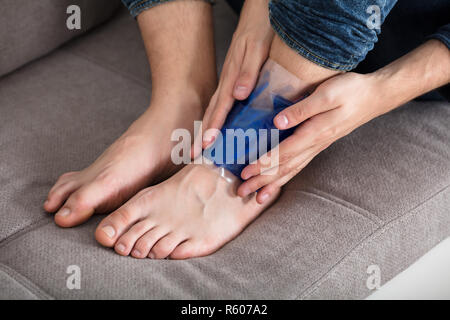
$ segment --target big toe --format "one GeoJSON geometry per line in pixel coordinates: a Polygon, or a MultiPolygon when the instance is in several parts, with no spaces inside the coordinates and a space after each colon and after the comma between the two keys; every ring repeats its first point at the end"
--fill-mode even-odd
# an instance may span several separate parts
{"type": "Polygon", "coordinates": [[[206,252],[202,252],[202,250],[201,246],[199,242],[193,239],[188,239],[190,240],[185,241],[180,244],[172,251],[170,255],[169,254],[170,259],[179,260],[181,260],[206,255],[206,252]]]}
{"type": "Polygon", "coordinates": [[[54,212],[60,208],[61,206],[71,194],[79,188],[80,184],[79,180],[73,175],[76,173],[67,173],[62,175],[51,189],[48,194],[47,199],[44,204],[44,209],[48,212],[54,212]]]}
{"type": "Polygon", "coordinates": [[[113,247],[119,238],[127,231],[147,214],[146,210],[149,210],[140,199],[142,194],[142,191],[121,207],[101,221],[95,232],[95,236],[97,241],[104,246],[109,247],[113,247]]]}
{"type": "Polygon", "coordinates": [[[102,193],[102,189],[96,182],[82,187],[75,192],[71,194],[65,203],[56,214],[54,218],[56,224],[62,227],[72,227],[83,223],[91,217],[95,211],[96,207],[100,204],[103,199],[101,195],[102,193]]]}

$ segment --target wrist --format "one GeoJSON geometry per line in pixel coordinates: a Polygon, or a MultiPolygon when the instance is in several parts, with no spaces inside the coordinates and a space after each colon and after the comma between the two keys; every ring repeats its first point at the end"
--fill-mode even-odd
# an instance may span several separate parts
{"type": "Polygon", "coordinates": [[[450,75],[448,72],[450,65],[450,55],[446,46],[436,40],[430,40],[409,53],[386,66],[369,75],[375,82],[380,94],[383,98],[387,110],[385,112],[389,111],[423,94],[446,84],[450,79],[450,75]]]}
{"type": "Polygon", "coordinates": [[[383,70],[381,69],[371,73],[364,75],[369,83],[368,87],[372,94],[372,100],[373,104],[377,110],[376,111],[377,116],[381,115],[388,112],[398,106],[399,95],[396,93],[395,86],[392,82],[392,76],[388,70],[383,70]]]}

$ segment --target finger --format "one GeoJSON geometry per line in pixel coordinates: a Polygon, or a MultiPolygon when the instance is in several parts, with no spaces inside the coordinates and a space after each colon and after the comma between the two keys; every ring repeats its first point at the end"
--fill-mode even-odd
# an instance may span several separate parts
{"type": "Polygon", "coordinates": [[[234,91],[233,95],[235,99],[240,100],[246,99],[254,88],[261,68],[265,60],[268,55],[268,47],[266,50],[264,46],[258,47],[250,42],[247,46],[244,58],[241,69],[239,75],[235,84],[234,91]]]}
{"type": "Polygon", "coordinates": [[[213,110],[215,106],[220,88],[217,88],[211,99],[209,104],[205,112],[203,119],[201,123],[201,127],[199,131],[195,133],[194,142],[191,148],[191,159],[194,159],[200,155],[202,151],[203,147],[202,148],[203,138],[203,129],[207,127],[213,110]]]}
{"type": "Polygon", "coordinates": [[[283,186],[293,178],[311,162],[314,158],[320,151],[306,158],[303,162],[296,166],[296,168],[287,174],[278,179],[273,182],[268,184],[261,188],[256,197],[256,201],[261,204],[262,204],[274,194],[283,186]]]}
{"type": "Polygon", "coordinates": [[[265,154],[260,157],[257,161],[245,167],[241,173],[241,177],[243,180],[247,180],[252,177],[266,172],[267,171],[286,163],[303,151],[307,149],[311,146],[309,137],[301,137],[297,132],[293,132],[295,133],[287,138],[274,148],[265,154]]]}
{"type": "Polygon", "coordinates": [[[280,174],[275,173],[274,174],[260,175],[255,176],[241,184],[238,188],[237,191],[238,196],[244,198],[260,189],[260,188],[273,182],[280,178],[280,174]]]}
{"type": "MultiPolygon", "coordinates": [[[[222,73],[218,88],[217,99],[211,111],[211,114],[208,120],[208,124],[204,126],[204,130],[212,129],[216,129],[220,130],[222,127],[228,114],[232,107],[234,102],[233,91],[234,85],[237,79],[242,64],[245,51],[245,46],[238,44],[233,47],[233,54],[230,56],[222,73]]],[[[213,142],[216,137],[212,135],[208,135],[206,130],[203,137],[203,148],[207,148],[213,142]]]]}
{"type": "Polygon", "coordinates": [[[202,120],[202,126],[203,128],[207,128],[210,119],[214,109],[217,102],[217,98],[220,90],[220,83],[218,87],[211,98],[202,120]]]}
{"type": "Polygon", "coordinates": [[[222,91],[219,96],[217,103],[213,111],[207,128],[205,126],[205,131],[203,137],[203,147],[204,149],[211,145],[214,141],[217,136],[213,133],[221,129],[225,121],[228,114],[232,107],[234,102],[234,98],[230,95],[222,91]],[[207,129],[217,129],[216,131],[212,130],[210,131],[207,129]]]}
{"type": "Polygon", "coordinates": [[[288,129],[293,127],[316,115],[333,109],[338,106],[330,95],[329,90],[320,89],[320,86],[317,90],[303,100],[281,111],[274,119],[274,125],[279,129],[288,129]]]}
{"type": "MultiPolygon", "coordinates": [[[[288,176],[292,177],[300,171],[304,167],[303,163],[308,163],[313,156],[318,153],[318,146],[309,148],[309,149],[283,164],[278,167],[272,168],[269,170],[251,178],[243,183],[238,189],[238,196],[245,197],[252,193],[257,191],[262,188],[279,180],[284,176],[288,176]]],[[[257,202],[265,200],[267,196],[257,196],[257,202]]],[[[274,185],[274,190],[276,189],[276,185],[274,185]]]]}
{"type": "Polygon", "coordinates": [[[339,108],[314,116],[303,123],[296,129],[294,133],[283,141],[276,147],[259,158],[256,162],[249,165],[242,170],[241,177],[243,180],[247,180],[254,176],[261,174],[272,168],[286,163],[308,149],[328,143],[329,144],[351,131],[346,129],[346,125],[342,123],[342,117],[339,108]]]}

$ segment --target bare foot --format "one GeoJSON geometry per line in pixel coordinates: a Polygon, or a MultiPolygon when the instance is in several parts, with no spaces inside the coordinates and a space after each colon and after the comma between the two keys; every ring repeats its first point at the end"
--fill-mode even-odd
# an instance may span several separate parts
{"type": "Polygon", "coordinates": [[[170,141],[172,131],[177,128],[187,128],[192,129],[194,120],[201,118],[202,112],[202,103],[196,95],[185,93],[180,100],[174,99],[153,105],[114,143],[90,166],[80,172],[70,172],[62,175],[50,191],[43,207],[49,212],[59,211],[55,216],[55,222],[61,227],[71,227],[86,221],[94,212],[99,213],[107,212],[117,208],[140,190],[156,180],[160,181],[175,172],[175,167],[170,159],[170,155],[173,145],[170,141]]]}
{"type": "Polygon", "coordinates": [[[116,252],[121,255],[131,255],[136,258],[151,258],[162,259],[168,257],[175,259],[183,259],[208,255],[214,252],[241,233],[244,228],[275,200],[278,194],[274,195],[263,206],[257,203],[254,194],[244,199],[236,195],[236,189],[239,182],[236,177],[231,176],[226,179],[220,175],[218,168],[205,164],[199,165],[189,164],[172,177],[159,185],[145,189],[140,192],[119,209],[104,219],[99,225],[96,231],[96,238],[103,246],[114,247],[116,252]]]}

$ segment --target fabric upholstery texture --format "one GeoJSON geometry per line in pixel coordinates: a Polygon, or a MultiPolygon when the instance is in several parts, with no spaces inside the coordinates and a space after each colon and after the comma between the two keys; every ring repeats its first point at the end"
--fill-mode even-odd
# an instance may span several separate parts
{"type": "MultiPolygon", "coordinates": [[[[46,56],[0,79],[0,222],[0,299],[43,299],[200,298],[347,299],[364,298],[372,292],[366,287],[367,266],[379,265],[383,283],[389,280],[450,234],[450,104],[440,102],[412,102],[363,126],[322,153],[299,175],[287,185],[279,200],[233,241],[211,256],[183,261],[137,259],[122,257],[96,243],[93,233],[102,216],[97,216],[81,226],[69,229],[59,229],[41,207],[47,192],[60,174],[86,167],[144,111],[150,100],[150,76],[144,50],[135,21],[124,10],[107,23],[46,56]],[[66,285],[69,265],[78,265],[81,271],[81,290],[69,290],[66,285]]],[[[219,69],[222,63],[237,20],[230,9],[220,0],[214,8],[219,69]]]]}
{"type": "Polygon", "coordinates": [[[5,74],[51,51],[65,42],[85,32],[109,18],[120,4],[120,0],[41,0],[37,1],[21,0],[0,0],[0,7],[2,11],[2,16],[0,20],[0,76],[5,74]],[[78,5],[81,10],[81,30],[70,30],[66,28],[66,20],[69,16],[66,11],[69,5],[78,5]]]}

